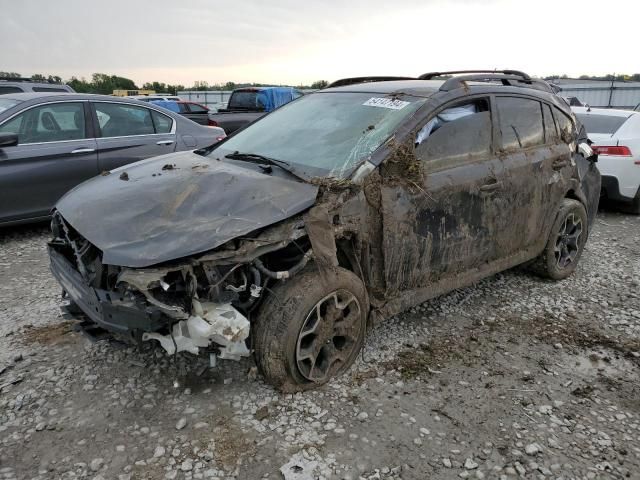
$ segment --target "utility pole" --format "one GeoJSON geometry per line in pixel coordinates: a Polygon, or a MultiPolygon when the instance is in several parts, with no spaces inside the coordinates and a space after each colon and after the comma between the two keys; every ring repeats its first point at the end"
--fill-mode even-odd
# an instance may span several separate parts
{"type": "Polygon", "coordinates": [[[614,84],[616,76],[615,72],[613,75],[613,77],[611,82],[610,91],[610,92],[608,104],[608,108],[611,108],[611,105],[614,88],[614,84]]]}

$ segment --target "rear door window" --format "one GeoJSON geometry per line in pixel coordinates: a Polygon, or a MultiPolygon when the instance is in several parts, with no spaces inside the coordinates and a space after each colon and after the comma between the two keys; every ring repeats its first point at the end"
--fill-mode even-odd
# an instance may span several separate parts
{"type": "Polygon", "coordinates": [[[35,143],[44,143],[60,141],[78,140],[86,138],[85,129],[85,119],[83,102],[63,103],[47,104],[29,109],[17,115],[0,126],[0,133],[13,133],[18,134],[20,144],[35,143]]]}
{"type": "Polygon", "coordinates": [[[566,143],[572,142],[575,138],[575,127],[572,119],[567,115],[558,109],[559,108],[554,107],[553,113],[558,127],[560,136],[562,140],[566,143]]]}
{"type": "Polygon", "coordinates": [[[596,114],[576,114],[576,116],[586,129],[587,133],[602,134],[607,134],[612,135],[624,124],[628,117],[615,116],[596,114]]]}
{"type": "Polygon", "coordinates": [[[114,137],[155,134],[155,131],[150,109],[126,104],[107,103],[95,102],[94,105],[101,134],[100,137],[114,137]]]}
{"type": "Polygon", "coordinates": [[[499,128],[501,133],[502,143],[502,150],[507,151],[528,148],[534,146],[545,144],[543,121],[540,101],[518,97],[497,97],[496,102],[498,110],[499,120],[499,128]]]}

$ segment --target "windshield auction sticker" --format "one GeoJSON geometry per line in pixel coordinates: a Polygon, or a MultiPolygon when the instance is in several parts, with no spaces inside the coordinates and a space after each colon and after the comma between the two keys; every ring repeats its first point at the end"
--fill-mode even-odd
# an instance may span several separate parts
{"type": "Polygon", "coordinates": [[[362,104],[365,106],[369,106],[385,108],[396,110],[402,109],[411,103],[410,102],[387,98],[373,97],[362,104]]]}

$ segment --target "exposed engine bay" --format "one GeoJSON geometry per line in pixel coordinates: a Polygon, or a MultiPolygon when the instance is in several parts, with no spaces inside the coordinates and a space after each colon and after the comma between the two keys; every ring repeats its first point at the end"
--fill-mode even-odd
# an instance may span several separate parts
{"type": "Polygon", "coordinates": [[[81,278],[84,288],[54,268],[54,273],[73,302],[96,304],[81,309],[96,323],[110,330],[123,330],[138,341],[157,340],[167,353],[172,355],[182,351],[197,354],[206,351],[218,358],[236,360],[251,355],[246,343],[249,336],[251,312],[260,302],[269,281],[287,279],[303,269],[312,257],[313,253],[301,217],[292,219],[251,238],[241,238],[230,241],[210,253],[159,267],[131,268],[103,264],[101,251],[79,234],[56,211],[52,223],[53,239],[49,244],[54,262],[68,261],[81,278]],[[113,317],[112,310],[116,310],[119,325],[115,326],[108,320],[113,317]],[[96,299],[87,299],[86,295],[95,295],[96,299]]]}

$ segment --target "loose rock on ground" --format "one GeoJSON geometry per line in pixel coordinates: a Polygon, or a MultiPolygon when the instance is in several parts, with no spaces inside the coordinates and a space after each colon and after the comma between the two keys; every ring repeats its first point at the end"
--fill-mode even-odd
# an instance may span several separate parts
{"type": "Polygon", "coordinates": [[[0,230],[0,479],[280,479],[311,471],[311,478],[364,479],[550,478],[559,479],[640,478],[640,217],[601,211],[576,274],[563,282],[549,282],[516,268],[426,303],[385,322],[370,332],[364,351],[351,370],[318,391],[283,395],[261,381],[252,361],[219,362],[215,370],[207,368],[208,359],[188,356],[169,357],[155,345],[131,346],[113,339],[91,343],[59,315],[60,288],[48,272],[46,249],[47,227],[24,227],[0,230]]]}

